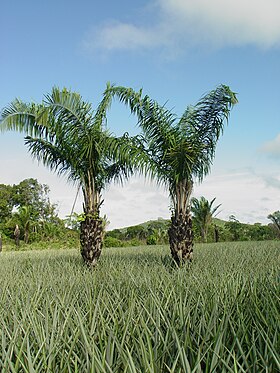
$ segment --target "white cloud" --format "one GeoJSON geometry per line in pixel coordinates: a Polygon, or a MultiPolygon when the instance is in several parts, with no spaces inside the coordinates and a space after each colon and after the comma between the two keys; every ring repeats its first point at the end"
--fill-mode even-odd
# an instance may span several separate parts
{"type": "Polygon", "coordinates": [[[205,43],[213,46],[236,45],[246,45],[250,44],[265,48],[280,46],[280,0],[274,0],[200,0],[154,0],[155,6],[150,8],[154,10],[153,23],[149,27],[118,21],[104,25],[99,30],[89,33],[84,44],[87,49],[93,49],[100,48],[106,51],[121,50],[137,50],[156,48],[170,48],[174,50],[183,49],[190,45],[205,43]]]}
{"type": "Polygon", "coordinates": [[[279,192],[280,186],[280,181],[279,177],[275,177],[270,175],[264,175],[263,178],[264,181],[269,188],[279,189],[278,190],[279,192]]]}
{"type": "Polygon", "coordinates": [[[169,218],[169,202],[168,195],[162,188],[158,188],[155,184],[140,178],[135,177],[123,186],[115,185],[111,185],[109,189],[104,194],[104,207],[102,208],[102,212],[107,215],[110,222],[109,229],[113,229],[117,227],[123,227],[138,224],[148,220],[157,219],[158,217],[169,218]],[[120,193],[123,198],[119,199],[120,193]]]}
{"type": "Polygon", "coordinates": [[[93,31],[89,38],[85,42],[85,48],[104,48],[109,51],[116,49],[124,49],[149,48],[161,43],[161,37],[156,33],[154,29],[149,29],[138,27],[132,24],[127,24],[119,22],[113,22],[105,26],[97,33],[93,31]]]}
{"type": "Polygon", "coordinates": [[[265,143],[260,150],[265,153],[274,157],[280,157],[280,134],[278,134],[276,138],[272,140],[265,143]]]}
{"type": "Polygon", "coordinates": [[[279,45],[280,39],[280,2],[276,0],[210,0],[159,0],[165,14],[173,15],[175,20],[184,25],[188,33],[192,30],[192,35],[199,41],[206,41],[221,44],[246,44],[250,43],[265,47],[269,47],[275,45],[279,45]]]}
{"type": "MultiPolygon", "coordinates": [[[[195,185],[193,195],[196,197],[204,196],[210,200],[216,197],[216,204],[223,204],[220,208],[221,212],[218,217],[227,220],[233,213],[240,222],[251,223],[260,222],[264,224],[268,224],[267,215],[272,212],[278,210],[280,205],[280,198],[279,194],[280,182],[280,175],[255,174],[253,170],[247,169],[239,169],[231,172],[221,172],[216,170],[205,179],[203,183],[199,185],[195,185]]],[[[103,211],[108,217],[111,223],[109,229],[137,224],[142,222],[160,217],[169,218],[170,214],[169,208],[170,204],[167,192],[152,183],[146,182],[142,179],[133,178],[123,187],[112,185],[105,194],[105,201],[103,211]],[[119,192],[122,196],[121,201],[119,199],[119,192]]]]}
{"type": "Polygon", "coordinates": [[[268,223],[267,217],[268,213],[272,212],[279,209],[280,203],[279,189],[280,187],[279,175],[256,174],[253,170],[244,170],[240,169],[230,173],[222,173],[217,171],[207,177],[203,183],[195,188],[194,195],[198,197],[203,195],[210,200],[216,197],[216,204],[222,203],[221,212],[218,217],[227,220],[230,215],[234,214],[239,221],[251,223],[260,222],[266,224],[268,223]],[[275,180],[273,184],[269,183],[271,179],[275,180]]]}

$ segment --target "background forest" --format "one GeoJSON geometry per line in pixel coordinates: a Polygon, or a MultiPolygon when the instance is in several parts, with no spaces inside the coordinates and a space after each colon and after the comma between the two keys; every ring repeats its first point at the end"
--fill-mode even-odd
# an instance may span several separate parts
{"type": "MultiPolygon", "coordinates": [[[[51,247],[60,248],[78,247],[79,243],[80,224],[81,216],[75,213],[65,219],[59,219],[57,205],[51,202],[49,196],[50,188],[45,184],[40,184],[37,179],[30,178],[22,181],[18,184],[10,185],[0,184],[0,231],[3,243],[10,249],[15,249],[14,238],[15,226],[19,225],[20,235],[20,249],[32,248],[33,244],[37,248],[49,248],[51,243],[51,247]]],[[[279,239],[279,211],[268,216],[271,221],[267,226],[259,223],[247,224],[242,223],[234,216],[230,216],[228,222],[214,217],[215,207],[208,209],[207,236],[203,239],[201,232],[202,218],[193,213],[193,229],[195,242],[255,241],[279,239]]],[[[106,234],[104,242],[105,247],[123,247],[145,245],[168,244],[168,229],[170,225],[170,220],[160,218],[145,222],[141,224],[113,230],[109,230],[109,221],[105,218],[106,234]]]]}

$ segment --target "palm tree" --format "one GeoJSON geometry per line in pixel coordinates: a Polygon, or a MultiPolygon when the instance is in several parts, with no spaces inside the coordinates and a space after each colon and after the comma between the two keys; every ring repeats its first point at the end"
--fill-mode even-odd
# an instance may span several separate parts
{"type": "Polygon", "coordinates": [[[138,118],[138,123],[143,132],[143,152],[145,159],[142,164],[138,164],[139,170],[150,177],[156,179],[159,184],[163,184],[169,191],[172,209],[171,226],[168,231],[171,254],[178,266],[192,259],[193,251],[193,235],[190,208],[190,200],[195,179],[201,182],[204,176],[208,174],[214,157],[217,141],[223,132],[224,122],[228,120],[231,108],[237,101],[236,95],[226,85],[221,85],[214,90],[202,97],[195,106],[189,106],[179,119],[170,111],[147,96],[142,97],[142,90],[136,92],[130,88],[120,87],[110,87],[111,94],[118,97],[120,101],[128,105],[132,113],[136,114],[138,118]]]}
{"type": "Polygon", "coordinates": [[[191,211],[193,215],[193,220],[196,224],[200,231],[202,242],[206,242],[207,241],[207,237],[208,229],[211,223],[213,218],[217,213],[217,211],[221,205],[221,204],[218,205],[214,207],[213,204],[215,202],[216,198],[215,198],[209,202],[206,198],[202,196],[200,199],[194,198],[191,199],[191,211]]]}
{"type": "Polygon", "coordinates": [[[280,211],[277,211],[273,212],[274,213],[268,215],[267,218],[270,219],[273,224],[274,227],[279,237],[280,235],[280,211]]]}
{"type": "Polygon", "coordinates": [[[26,245],[29,241],[30,229],[32,224],[35,223],[33,219],[32,218],[31,210],[29,206],[21,206],[19,209],[18,213],[16,213],[16,216],[21,224],[19,224],[23,227],[24,231],[24,243],[26,243],[26,245]]]}
{"type": "MultiPolygon", "coordinates": [[[[127,135],[117,139],[111,135],[106,128],[106,114],[111,102],[111,96],[105,92],[102,100],[94,113],[90,103],[84,102],[79,94],[65,89],[53,88],[52,93],[46,96],[41,105],[26,104],[16,99],[10,106],[3,110],[1,124],[2,130],[16,130],[26,133],[25,142],[32,155],[59,175],[66,174],[69,181],[75,183],[81,188],[83,195],[83,220],[81,224],[80,240],[82,257],[87,265],[91,266],[95,265],[101,253],[104,233],[104,226],[100,214],[100,208],[103,202],[102,197],[102,192],[107,184],[114,180],[121,180],[129,176],[132,171],[133,153],[130,146],[133,142],[127,135]]],[[[107,91],[111,88],[107,85],[107,91]]]]}

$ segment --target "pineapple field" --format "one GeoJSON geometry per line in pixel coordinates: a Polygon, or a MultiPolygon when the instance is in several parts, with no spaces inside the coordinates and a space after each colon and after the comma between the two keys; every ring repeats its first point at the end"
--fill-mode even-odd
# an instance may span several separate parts
{"type": "Polygon", "coordinates": [[[106,248],[95,270],[89,270],[83,263],[77,249],[7,252],[2,252],[0,258],[0,327],[1,333],[0,372],[175,372],[275,372],[280,369],[279,354],[280,347],[279,340],[279,242],[275,241],[260,242],[240,242],[208,244],[196,244],[194,250],[194,262],[180,269],[174,267],[167,246],[150,246],[119,248],[106,248]]]}

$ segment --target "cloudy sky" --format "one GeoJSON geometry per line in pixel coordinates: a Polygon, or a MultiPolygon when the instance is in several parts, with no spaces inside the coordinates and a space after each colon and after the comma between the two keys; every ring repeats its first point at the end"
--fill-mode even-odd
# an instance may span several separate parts
{"type": "MultiPolygon", "coordinates": [[[[0,108],[4,107],[16,97],[26,101],[40,102],[53,86],[66,87],[77,91],[95,107],[100,100],[107,81],[136,89],[143,88],[144,93],[170,108],[180,116],[188,104],[195,104],[200,97],[221,83],[229,85],[238,95],[239,103],[232,112],[228,126],[218,145],[212,172],[201,185],[196,185],[194,195],[198,197],[203,195],[208,199],[216,198],[221,207],[220,217],[226,219],[233,213],[241,222],[261,222],[267,224],[267,214],[280,209],[280,119],[279,115],[280,93],[280,0],[137,0],[133,1],[123,0],[114,1],[72,0],[11,0],[1,5],[0,22],[1,51],[0,56],[0,108]]],[[[125,186],[113,185],[106,190],[103,211],[108,217],[111,229],[134,224],[156,218],[169,216],[168,193],[146,181],[133,178],[125,186]]],[[[51,199],[58,204],[61,218],[70,213],[76,194],[75,187],[66,183],[65,179],[57,177],[31,159],[25,148],[22,135],[14,133],[0,133],[0,183],[13,184],[30,177],[37,178],[39,182],[48,184],[51,189],[51,199]]],[[[135,119],[120,104],[114,103],[108,115],[108,127],[118,135],[126,131],[136,134],[135,119]]],[[[81,196],[78,197],[76,212],[81,210],[81,196]]]]}

